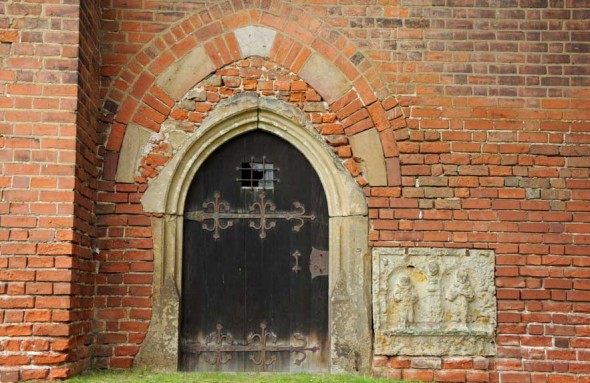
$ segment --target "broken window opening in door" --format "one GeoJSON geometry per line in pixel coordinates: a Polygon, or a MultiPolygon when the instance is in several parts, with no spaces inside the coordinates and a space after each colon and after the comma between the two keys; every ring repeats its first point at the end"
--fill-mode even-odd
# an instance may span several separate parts
{"type": "Polygon", "coordinates": [[[261,162],[255,162],[254,157],[250,157],[250,162],[242,162],[240,167],[236,169],[240,172],[240,176],[237,180],[241,185],[242,189],[249,189],[270,190],[274,190],[274,183],[280,180],[274,176],[280,170],[274,167],[274,164],[266,162],[266,157],[263,157],[261,162]]]}

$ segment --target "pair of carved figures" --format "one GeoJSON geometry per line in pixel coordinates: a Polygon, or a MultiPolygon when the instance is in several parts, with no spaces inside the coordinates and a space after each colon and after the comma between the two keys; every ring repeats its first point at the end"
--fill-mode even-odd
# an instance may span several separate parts
{"type": "MultiPolygon", "coordinates": [[[[469,302],[474,301],[475,295],[469,279],[468,273],[464,269],[460,269],[456,272],[454,280],[445,296],[446,300],[452,303],[452,309],[453,321],[459,329],[467,329],[467,317],[469,302]]],[[[418,302],[419,297],[408,275],[403,275],[399,278],[393,293],[393,299],[398,305],[398,327],[401,329],[408,329],[414,324],[414,305],[418,302]]],[[[436,326],[440,325],[443,320],[443,307],[441,285],[441,272],[439,264],[435,261],[429,263],[427,267],[427,279],[426,294],[429,322],[436,326]]]]}

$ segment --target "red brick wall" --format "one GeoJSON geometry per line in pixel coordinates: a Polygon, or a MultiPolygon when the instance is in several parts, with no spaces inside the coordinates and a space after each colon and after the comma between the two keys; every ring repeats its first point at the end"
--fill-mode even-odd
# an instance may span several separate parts
{"type": "MultiPolygon", "coordinates": [[[[84,364],[92,298],[92,247],[97,237],[95,356],[99,367],[129,367],[145,334],[151,313],[152,248],[149,216],[143,213],[139,200],[146,186],[142,178],[135,184],[117,184],[113,181],[122,130],[111,124],[116,110],[128,97],[125,83],[144,68],[134,66],[136,54],[194,14],[204,25],[223,18],[209,33],[230,31],[238,21],[229,16],[250,8],[251,18],[267,14],[267,20],[291,21],[289,33],[305,38],[309,35],[295,26],[325,23],[326,39],[359,69],[369,63],[379,70],[370,81],[379,100],[395,97],[400,102],[406,123],[392,127],[401,164],[401,186],[366,187],[372,221],[371,244],[377,246],[419,246],[494,249],[497,255],[498,355],[493,358],[375,358],[375,371],[393,377],[443,381],[562,382],[589,383],[590,366],[590,90],[590,2],[586,0],[481,0],[253,1],[207,1],[107,0],[102,2],[101,75],[102,111],[98,125],[94,125],[97,10],[85,4],[80,15],[77,6],[27,0],[14,4],[0,3],[0,302],[0,380],[44,376],[59,377],[84,364]],[[340,46],[342,41],[351,42],[354,48],[340,46]],[[36,346],[41,354],[28,352],[36,346]]],[[[158,170],[157,159],[146,158],[142,170],[158,170]]],[[[157,102],[171,109],[171,100],[164,98],[157,102]]],[[[211,36],[202,30],[197,39],[205,40],[211,36]]]]}
{"type": "Polygon", "coordinates": [[[0,382],[47,378],[62,378],[89,365],[87,344],[92,316],[92,265],[88,239],[92,234],[93,196],[87,192],[84,179],[90,160],[96,177],[95,126],[98,97],[98,49],[97,45],[99,9],[95,2],[85,1],[81,13],[78,5],[71,1],[40,1],[0,2],[0,382]],[[83,132],[87,132],[95,137],[89,141],[83,132]],[[78,53],[80,40],[86,46],[78,53]]]}
{"type": "MultiPolygon", "coordinates": [[[[498,355],[494,358],[375,358],[376,371],[393,377],[447,381],[537,382],[542,381],[584,382],[590,370],[590,282],[588,237],[590,124],[588,81],[590,50],[588,30],[589,3],[585,1],[552,0],[456,1],[411,0],[352,2],[345,4],[309,1],[291,10],[287,3],[265,2],[259,6],[266,12],[305,23],[311,18],[320,19],[356,44],[364,54],[350,60],[367,59],[377,67],[387,91],[378,91],[380,99],[392,94],[401,102],[408,127],[396,130],[403,187],[366,188],[371,208],[373,246],[431,246],[493,249],[497,252],[498,330],[498,355]]],[[[104,82],[103,94],[115,95],[118,103],[125,98],[116,82],[126,63],[159,33],[187,15],[198,14],[203,22],[240,9],[242,2],[203,4],[153,1],[149,7],[129,3],[104,10],[103,75],[111,80],[104,82]]],[[[135,263],[117,267],[104,265],[111,273],[103,277],[118,281],[135,263]]],[[[141,306],[150,305],[129,290],[109,291],[141,306]]],[[[102,218],[104,224],[126,224],[126,220],[111,214],[102,218]]],[[[130,195],[119,197],[125,202],[139,199],[134,186],[130,195]]],[[[144,282],[150,286],[149,267],[144,282]]]]}
{"type": "Polygon", "coordinates": [[[101,165],[97,144],[101,139],[98,130],[100,53],[99,48],[100,26],[100,6],[98,1],[80,0],[80,29],[78,75],[78,91],[76,149],[76,174],[74,202],[73,248],[72,279],[71,291],[75,298],[75,302],[71,315],[71,349],[68,361],[75,372],[90,366],[90,347],[94,340],[92,335],[94,314],[94,303],[97,242],[96,207],[99,169],[101,165]]]}

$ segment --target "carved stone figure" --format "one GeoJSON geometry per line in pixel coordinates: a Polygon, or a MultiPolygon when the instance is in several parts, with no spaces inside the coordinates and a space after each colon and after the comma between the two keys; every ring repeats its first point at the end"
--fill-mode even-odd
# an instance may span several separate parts
{"type": "Polygon", "coordinates": [[[440,284],[441,279],[441,275],[439,263],[436,261],[430,261],[427,266],[427,297],[429,317],[429,322],[432,327],[439,327],[442,320],[442,308],[440,284]]]}
{"type": "Polygon", "coordinates": [[[398,324],[399,328],[408,329],[414,323],[414,305],[418,300],[418,296],[408,276],[403,274],[399,279],[393,294],[394,301],[398,303],[398,324]]]}
{"type": "Polygon", "coordinates": [[[454,303],[453,313],[456,321],[460,329],[467,329],[467,318],[469,302],[473,301],[475,297],[473,289],[469,280],[469,276],[465,270],[459,269],[456,274],[455,279],[448,292],[447,296],[447,300],[454,303]]]}

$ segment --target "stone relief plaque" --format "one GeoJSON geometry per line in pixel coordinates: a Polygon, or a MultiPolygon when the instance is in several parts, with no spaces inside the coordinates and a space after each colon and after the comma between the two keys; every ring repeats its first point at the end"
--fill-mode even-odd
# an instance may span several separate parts
{"type": "Polygon", "coordinates": [[[373,302],[375,337],[375,355],[407,355],[438,356],[455,355],[466,356],[495,354],[496,303],[494,273],[495,261],[494,251],[487,250],[447,249],[441,248],[373,248],[373,302]]]}

